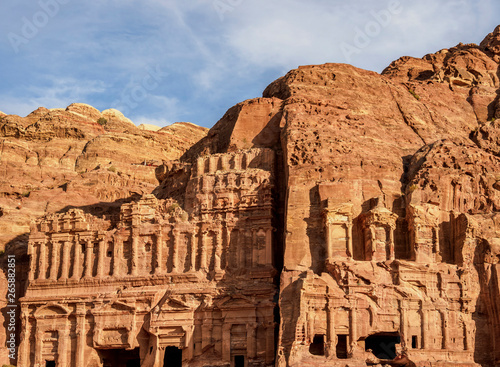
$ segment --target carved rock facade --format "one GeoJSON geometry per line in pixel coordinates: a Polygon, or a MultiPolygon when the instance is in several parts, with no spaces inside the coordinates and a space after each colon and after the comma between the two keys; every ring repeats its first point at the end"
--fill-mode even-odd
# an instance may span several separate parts
{"type": "Polygon", "coordinates": [[[250,366],[272,365],[274,358],[274,316],[276,287],[273,282],[273,210],[274,152],[267,149],[257,149],[238,154],[221,154],[199,159],[193,167],[187,187],[186,207],[193,208],[188,214],[174,200],[158,200],[154,195],[147,195],[137,202],[122,206],[119,218],[96,218],[77,210],[45,217],[33,224],[29,245],[30,265],[29,286],[22,303],[23,334],[19,351],[19,366],[45,366],[53,360],[57,366],[163,366],[165,361],[181,360],[193,365],[229,365],[241,361],[250,366]]]}
{"type": "Polygon", "coordinates": [[[160,184],[151,195],[121,207],[120,217],[94,217],[77,210],[47,216],[34,223],[29,241],[30,269],[27,293],[21,301],[23,330],[19,366],[47,367],[54,360],[59,366],[203,366],[248,367],[406,365],[444,367],[500,366],[500,183],[500,162],[495,120],[498,116],[500,26],[479,45],[462,45],[419,59],[403,58],[393,63],[381,75],[342,64],[303,66],[270,84],[261,98],[244,102],[230,109],[211,131],[175,162],[166,162],[155,171],[160,184]]]}

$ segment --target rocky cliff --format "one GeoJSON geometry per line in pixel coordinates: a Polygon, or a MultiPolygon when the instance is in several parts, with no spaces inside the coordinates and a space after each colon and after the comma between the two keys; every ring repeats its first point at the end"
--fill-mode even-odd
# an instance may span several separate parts
{"type": "Polygon", "coordinates": [[[108,210],[110,205],[97,205],[138,197],[153,190],[156,185],[154,169],[164,161],[178,158],[192,145],[206,135],[207,129],[188,123],[177,123],[155,132],[138,128],[118,111],[110,109],[102,112],[85,104],[75,103],[64,109],[48,109],[41,107],[24,118],[14,115],[0,114],[0,249],[17,236],[28,233],[30,221],[40,216],[70,207],[88,206],[90,211],[96,213],[108,210]]]}
{"type": "MultiPolygon", "coordinates": [[[[142,362],[142,366],[162,366],[172,348],[182,350],[183,366],[355,366],[414,363],[420,366],[500,366],[499,260],[500,154],[498,126],[500,115],[500,25],[479,44],[461,45],[419,58],[404,57],[393,62],[380,74],[341,64],[302,66],[270,84],[260,98],[245,101],[229,109],[209,133],[176,159],[157,166],[155,171],[159,184],[150,196],[121,208],[120,223],[91,226],[99,219],[78,212],[41,219],[32,227],[29,249],[31,264],[28,296],[23,299],[23,320],[33,337],[24,343],[24,363],[44,360],[34,339],[60,340],[47,322],[46,328],[35,331],[48,317],[78,330],[93,327],[85,339],[71,327],[66,331],[79,340],[77,348],[65,347],[64,361],[71,355],[84,362],[87,349],[95,366],[113,348],[137,347],[137,353],[122,364],[142,362]],[[103,287],[98,304],[104,311],[96,311],[89,293],[68,298],[44,296],[44,289],[66,290],[69,274],[68,261],[58,259],[59,250],[76,255],[71,277],[79,288],[103,287]],[[89,323],[84,316],[96,317],[106,315],[129,315],[132,321],[126,329],[89,323]],[[270,312],[272,267],[276,270],[276,340],[270,340],[270,312]],[[184,291],[182,300],[171,291],[160,301],[140,295],[152,292],[155,286],[184,291]],[[138,291],[115,291],[112,285],[120,275],[138,291]],[[154,276],[137,279],[141,260],[154,276]],[[105,332],[123,339],[119,344],[101,337],[105,332]],[[71,225],[71,216],[80,218],[81,225],[71,225]],[[177,261],[191,264],[179,271],[177,261]],[[119,263],[125,264],[124,274],[119,272],[119,263]]],[[[147,131],[133,132],[134,127],[116,118],[113,132],[93,122],[101,117],[98,112],[77,128],[67,122],[49,130],[40,114],[75,114],[68,111],[36,111],[25,119],[4,117],[3,133],[26,150],[31,149],[32,133],[80,141],[87,134],[93,137],[52,159],[50,143],[44,141],[43,150],[48,163],[64,166],[69,161],[82,172],[83,186],[100,175],[109,176],[112,166],[144,191],[152,186],[150,172],[136,171],[130,164],[155,159],[129,151],[120,154],[129,167],[100,156],[104,143],[112,157],[120,144],[145,144],[147,131]]],[[[161,144],[149,140],[148,150],[152,155],[161,144]]],[[[40,162],[40,157],[24,153],[25,161],[40,162]]],[[[116,189],[115,200],[133,194],[116,189]]],[[[99,199],[99,188],[90,185],[92,195],[99,199]]],[[[63,182],[60,193],[72,186],[63,182]]],[[[46,172],[40,166],[36,180],[46,172]]],[[[21,161],[19,152],[10,159],[21,161]]]]}

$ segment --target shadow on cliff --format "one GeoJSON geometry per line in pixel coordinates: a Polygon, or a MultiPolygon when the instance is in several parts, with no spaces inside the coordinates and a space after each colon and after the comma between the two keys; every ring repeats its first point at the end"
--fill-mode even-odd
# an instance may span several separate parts
{"type": "Polygon", "coordinates": [[[475,309],[472,317],[475,324],[475,333],[474,338],[475,342],[474,351],[474,361],[484,366],[490,366],[495,357],[492,352],[496,349],[494,343],[498,336],[498,326],[489,321],[498,319],[500,301],[499,288],[500,281],[498,272],[500,268],[495,264],[488,263],[485,254],[489,252],[489,245],[483,240],[475,249],[473,263],[478,273],[480,290],[475,309]]]}
{"type": "MultiPolygon", "coordinates": [[[[8,345],[11,333],[15,335],[15,342],[16,348],[19,344],[21,327],[19,299],[24,296],[25,291],[28,278],[29,266],[29,258],[27,254],[28,234],[22,234],[9,241],[5,246],[5,251],[0,257],[0,291],[0,302],[3,306],[0,310],[3,319],[2,328],[0,334],[4,334],[8,345]],[[12,280],[14,280],[15,290],[14,295],[11,291],[12,280]],[[14,269],[13,274],[11,271],[9,279],[9,269],[14,269]],[[15,320],[14,324],[10,321],[15,320]]],[[[10,364],[15,365],[17,361],[15,358],[10,358],[10,364]]],[[[2,345],[3,349],[7,346],[2,345]]],[[[15,354],[17,356],[17,349],[15,354]]]]}

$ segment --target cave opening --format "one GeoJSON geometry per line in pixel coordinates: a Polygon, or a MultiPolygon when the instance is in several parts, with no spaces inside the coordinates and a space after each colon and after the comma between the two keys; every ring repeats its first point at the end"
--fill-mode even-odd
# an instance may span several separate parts
{"type": "Polygon", "coordinates": [[[310,345],[309,350],[310,353],[314,355],[323,355],[325,354],[324,349],[324,335],[318,335],[318,334],[314,336],[313,341],[310,345]]]}
{"type": "Polygon", "coordinates": [[[182,367],[182,350],[176,347],[170,346],[165,348],[164,360],[163,365],[165,367],[182,367]]]}
{"type": "Polygon", "coordinates": [[[400,344],[401,340],[399,333],[378,333],[369,336],[365,340],[365,349],[366,351],[370,350],[377,358],[382,359],[394,359],[396,356],[396,344],[400,344]]]}

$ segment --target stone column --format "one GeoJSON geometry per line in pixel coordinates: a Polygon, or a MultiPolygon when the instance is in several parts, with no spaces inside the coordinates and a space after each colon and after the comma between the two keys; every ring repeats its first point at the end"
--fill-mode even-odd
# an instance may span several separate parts
{"type": "Polygon", "coordinates": [[[200,176],[204,174],[204,158],[198,158],[197,161],[197,176],[200,176]]]}
{"type": "Polygon", "coordinates": [[[172,233],[173,239],[172,252],[171,257],[172,255],[172,272],[177,274],[178,270],[178,259],[179,245],[180,231],[176,230],[175,229],[172,233]]]}
{"type": "Polygon", "coordinates": [[[42,242],[40,242],[39,263],[39,270],[38,279],[46,279],[47,268],[46,249],[46,244],[42,242]]]}
{"type": "Polygon", "coordinates": [[[443,338],[442,343],[442,349],[443,349],[447,350],[449,346],[449,342],[448,337],[449,337],[448,328],[448,311],[447,313],[446,310],[441,312],[443,324],[442,322],[442,334],[443,338]]]}
{"type": "Polygon", "coordinates": [[[163,232],[161,227],[160,227],[158,232],[156,235],[156,244],[155,259],[154,263],[155,265],[154,274],[160,274],[164,271],[163,266],[163,232]]]}
{"type": "Polygon", "coordinates": [[[131,233],[132,238],[131,255],[131,266],[130,273],[133,277],[137,275],[138,265],[138,245],[139,239],[138,228],[134,227],[133,226],[131,233]]]}
{"type": "Polygon", "coordinates": [[[400,300],[400,329],[402,346],[403,350],[409,349],[408,348],[408,346],[411,345],[408,341],[407,329],[408,321],[408,308],[407,301],[403,300],[400,300]]]}
{"type": "Polygon", "coordinates": [[[275,326],[274,322],[270,322],[268,326],[266,328],[266,363],[271,363],[274,361],[275,355],[274,351],[275,347],[275,340],[274,342],[275,334],[275,326]]]}
{"type": "Polygon", "coordinates": [[[229,363],[231,362],[231,324],[228,323],[223,325],[222,330],[222,362],[229,363]]]}
{"type": "Polygon", "coordinates": [[[254,323],[249,323],[251,324],[247,324],[247,355],[249,359],[254,359],[256,356],[256,324],[254,323]]]}
{"type": "Polygon", "coordinates": [[[251,244],[250,248],[251,256],[251,263],[250,268],[255,267],[258,265],[258,257],[257,238],[257,229],[253,228],[252,230],[251,228],[251,244]]]}
{"type": "Polygon", "coordinates": [[[81,271],[81,245],[79,240],[74,241],[74,256],[73,269],[73,273],[71,278],[75,280],[79,280],[80,279],[82,274],[81,271]]]}
{"type": "Polygon", "coordinates": [[[350,308],[350,329],[349,327],[350,342],[351,346],[357,343],[358,336],[357,333],[357,310],[355,304],[354,306],[350,308]]]}
{"type": "Polygon", "coordinates": [[[58,331],[58,351],[57,366],[60,367],[68,367],[71,366],[67,364],[68,344],[69,338],[69,334],[68,325],[66,325],[66,327],[62,330],[58,331]]]}
{"type": "Polygon", "coordinates": [[[422,326],[421,331],[422,329],[421,336],[421,348],[424,349],[429,349],[430,345],[428,340],[429,332],[428,334],[429,326],[429,310],[423,306],[421,311],[422,313],[422,326]]]}
{"type": "Polygon", "coordinates": [[[202,231],[201,234],[201,245],[200,264],[200,269],[203,270],[207,271],[207,251],[206,247],[207,243],[206,238],[208,231],[202,231]]]}
{"type": "Polygon", "coordinates": [[[192,361],[194,354],[194,325],[190,325],[192,326],[187,326],[185,330],[186,336],[185,347],[187,348],[186,351],[186,356],[188,361],[192,361]]]}
{"type": "Polygon", "coordinates": [[[224,241],[225,241],[223,249],[224,257],[224,262],[222,262],[221,267],[224,269],[228,269],[230,266],[230,239],[231,227],[226,225],[224,229],[224,241]]]}
{"type": "Polygon", "coordinates": [[[314,338],[314,312],[308,305],[307,307],[306,321],[307,325],[307,336],[306,338],[307,342],[312,343],[314,338]]]}
{"type": "Polygon", "coordinates": [[[35,366],[42,366],[43,358],[43,331],[37,328],[35,336],[35,354],[34,358],[35,366]]]}
{"type": "Polygon", "coordinates": [[[90,239],[86,241],[85,254],[85,270],[84,277],[87,278],[91,278],[92,276],[92,261],[93,247],[93,243],[90,239]]]}
{"type": "Polygon", "coordinates": [[[122,254],[122,247],[123,243],[122,242],[119,238],[113,236],[113,276],[119,276],[120,274],[120,266],[122,254]]]}
{"type": "Polygon", "coordinates": [[[76,315],[76,332],[77,340],[76,345],[75,366],[84,366],[84,351],[86,343],[85,316],[86,311],[85,304],[77,304],[76,315]]]}
{"type": "Polygon", "coordinates": [[[197,245],[196,238],[196,233],[192,232],[194,233],[191,233],[191,252],[190,261],[191,259],[190,267],[190,271],[195,271],[196,269],[196,249],[197,245]]]}
{"type": "Polygon", "coordinates": [[[220,271],[221,269],[222,246],[222,240],[221,229],[217,229],[215,232],[216,237],[215,238],[215,252],[214,265],[215,271],[220,271]]]}
{"type": "Polygon", "coordinates": [[[52,251],[51,255],[50,274],[50,280],[55,281],[57,280],[58,270],[58,260],[57,256],[59,251],[59,242],[55,241],[52,241],[52,247],[51,245],[52,251]]]}
{"type": "Polygon", "coordinates": [[[212,344],[212,337],[213,325],[211,324],[212,320],[210,319],[206,319],[205,317],[204,322],[207,322],[207,324],[203,324],[201,328],[202,334],[202,350],[203,350],[208,346],[212,344]]]}
{"type": "Polygon", "coordinates": [[[347,234],[346,232],[348,243],[347,242],[348,249],[348,258],[353,258],[353,246],[352,229],[353,225],[351,220],[347,226],[347,234]]]}
{"type": "Polygon", "coordinates": [[[63,246],[62,263],[61,276],[61,280],[67,280],[69,276],[70,261],[71,243],[70,241],[64,241],[63,246]]]}
{"type": "Polygon", "coordinates": [[[266,230],[266,247],[265,252],[266,250],[266,265],[273,265],[273,259],[272,248],[273,250],[272,243],[272,234],[273,230],[274,229],[270,228],[266,230]]]}
{"type": "Polygon", "coordinates": [[[394,229],[391,227],[388,228],[389,234],[389,260],[394,260],[395,258],[394,238],[394,229]]]}
{"type": "Polygon", "coordinates": [[[106,245],[106,241],[102,238],[99,242],[98,252],[97,267],[97,277],[101,279],[104,275],[105,257],[106,245]]]}
{"type": "Polygon", "coordinates": [[[335,322],[335,311],[334,306],[330,304],[332,299],[328,299],[327,318],[327,329],[326,354],[327,357],[334,356],[336,355],[336,347],[337,339],[336,341],[335,322]]]}
{"type": "Polygon", "coordinates": [[[23,303],[21,306],[21,312],[20,316],[21,322],[21,327],[20,336],[19,340],[20,342],[18,350],[18,361],[17,359],[18,366],[23,367],[28,366],[30,362],[30,347],[29,343],[30,337],[29,311],[28,305],[23,303]]]}
{"type": "Polygon", "coordinates": [[[28,253],[30,256],[30,268],[28,277],[29,281],[34,281],[37,268],[36,270],[36,248],[35,243],[31,242],[29,242],[28,247],[28,253]]]}

